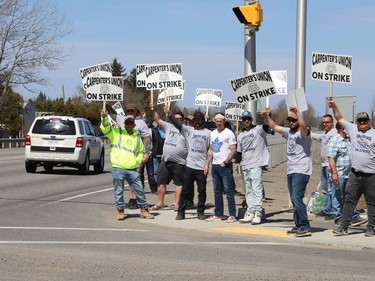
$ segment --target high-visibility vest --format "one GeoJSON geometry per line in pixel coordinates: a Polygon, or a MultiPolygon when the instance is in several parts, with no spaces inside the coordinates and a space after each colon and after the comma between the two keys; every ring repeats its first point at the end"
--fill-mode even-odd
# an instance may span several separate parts
{"type": "Polygon", "coordinates": [[[110,140],[110,159],[113,167],[116,167],[124,169],[136,169],[142,162],[144,154],[143,149],[144,151],[143,143],[140,136],[137,131],[133,129],[131,134],[128,133],[126,129],[116,128],[110,125],[108,117],[104,117],[101,122],[100,128],[105,136],[110,140]]]}

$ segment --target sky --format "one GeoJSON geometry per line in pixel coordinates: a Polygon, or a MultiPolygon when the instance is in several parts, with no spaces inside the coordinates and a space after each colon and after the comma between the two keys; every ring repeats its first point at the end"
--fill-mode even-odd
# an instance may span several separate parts
{"type": "MultiPolygon", "coordinates": [[[[233,12],[231,8],[244,5],[244,1],[236,0],[153,0],[108,0],[104,1],[92,0],[49,0],[56,5],[60,12],[65,12],[73,24],[73,32],[61,40],[61,45],[67,50],[72,50],[72,55],[54,71],[42,71],[51,85],[43,86],[33,85],[34,94],[22,89],[17,89],[25,99],[34,98],[41,91],[52,99],[62,96],[63,85],[66,98],[74,96],[78,87],[82,85],[78,69],[105,62],[111,62],[115,57],[129,72],[138,64],[158,64],[181,63],[183,70],[183,78],[186,82],[184,98],[178,105],[194,108],[195,92],[197,88],[223,89],[222,105],[227,101],[237,101],[230,83],[232,79],[244,76],[244,28],[233,12]]],[[[364,111],[371,112],[375,97],[372,72],[375,61],[375,38],[373,30],[375,26],[375,0],[352,1],[346,0],[309,0],[307,4],[306,56],[305,93],[307,100],[314,108],[318,116],[322,116],[326,110],[325,98],[329,95],[329,82],[312,80],[311,75],[311,64],[312,52],[353,56],[352,83],[333,83],[333,96],[357,96],[355,112],[364,111]]],[[[256,35],[256,71],[271,70],[288,70],[288,91],[295,89],[296,16],[298,0],[259,0],[263,12],[263,21],[256,35]]],[[[281,96],[271,96],[269,101],[272,108],[285,98],[281,96]]],[[[209,109],[215,112],[217,108],[209,109]]]]}

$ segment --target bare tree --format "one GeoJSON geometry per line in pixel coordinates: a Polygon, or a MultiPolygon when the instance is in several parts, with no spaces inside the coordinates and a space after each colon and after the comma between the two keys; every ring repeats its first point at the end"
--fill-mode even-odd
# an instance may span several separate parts
{"type": "Polygon", "coordinates": [[[31,91],[28,86],[33,83],[46,86],[47,82],[41,75],[41,71],[44,67],[49,70],[56,70],[58,65],[70,54],[63,49],[59,43],[60,39],[71,33],[72,26],[69,20],[67,20],[65,14],[59,15],[56,5],[52,5],[48,0],[37,0],[33,1],[25,0],[0,0],[0,83],[3,87],[3,91],[0,92],[0,96],[4,93],[8,87],[20,85],[31,91]]]}

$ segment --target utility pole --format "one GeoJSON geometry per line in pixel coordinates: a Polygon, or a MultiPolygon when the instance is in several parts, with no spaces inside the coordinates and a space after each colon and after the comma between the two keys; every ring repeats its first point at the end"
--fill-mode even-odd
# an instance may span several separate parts
{"type": "Polygon", "coordinates": [[[295,69],[295,89],[303,88],[305,91],[305,73],[306,69],[305,65],[306,57],[306,24],[307,4],[307,0],[297,0],[297,11],[296,34],[296,46],[295,69]]]}
{"type": "MultiPolygon", "coordinates": [[[[263,19],[263,10],[262,10],[258,0],[255,1],[251,0],[245,0],[243,6],[233,8],[233,10],[240,22],[244,24],[244,71],[245,77],[252,73],[256,72],[256,33],[259,29],[260,26],[263,19]]],[[[257,122],[257,106],[256,108],[257,102],[255,101],[251,101],[245,103],[245,109],[253,113],[253,121],[255,125],[257,122]]]]}

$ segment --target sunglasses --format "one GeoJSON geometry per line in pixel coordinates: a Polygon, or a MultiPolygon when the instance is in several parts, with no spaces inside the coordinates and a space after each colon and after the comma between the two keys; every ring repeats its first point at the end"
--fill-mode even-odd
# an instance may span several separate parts
{"type": "Polygon", "coordinates": [[[299,121],[297,119],[289,118],[288,117],[287,121],[292,122],[294,122],[292,123],[299,121]]]}
{"type": "Polygon", "coordinates": [[[253,118],[249,117],[244,117],[243,116],[242,121],[249,121],[253,118]]]}
{"type": "Polygon", "coordinates": [[[361,118],[357,119],[358,124],[359,123],[363,123],[362,122],[364,123],[368,121],[369,119],[364,118],[361,118]]]}

